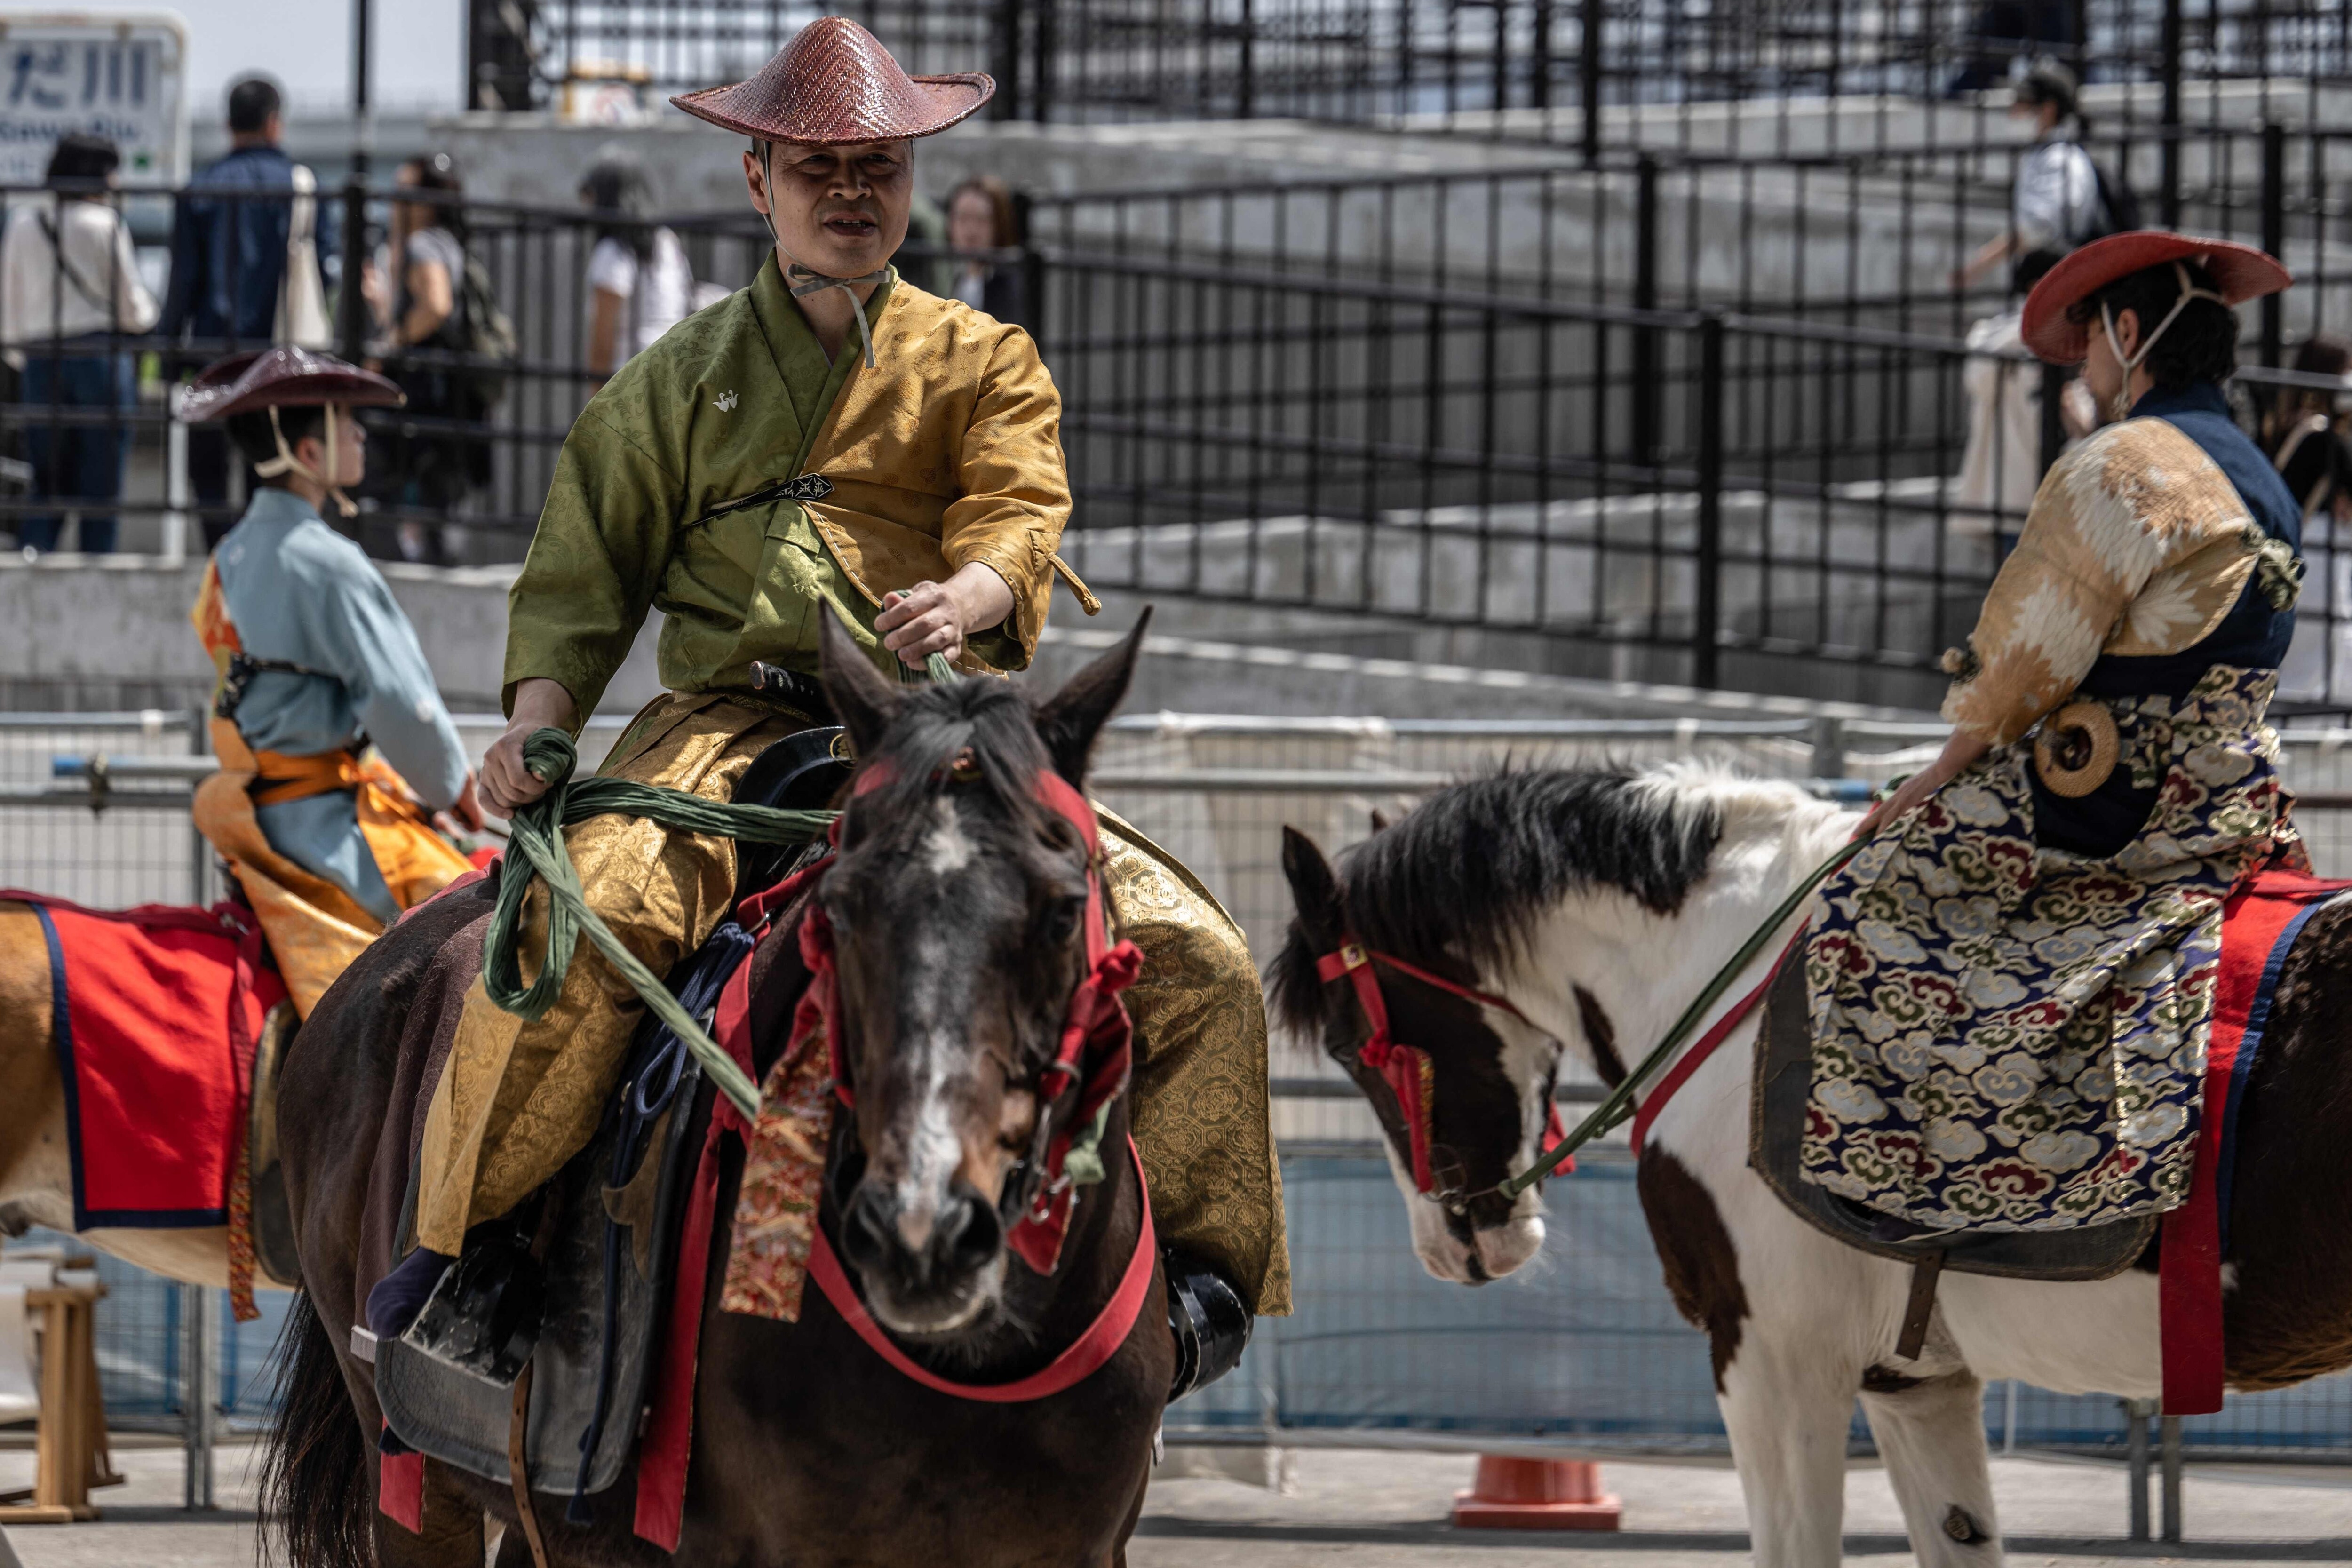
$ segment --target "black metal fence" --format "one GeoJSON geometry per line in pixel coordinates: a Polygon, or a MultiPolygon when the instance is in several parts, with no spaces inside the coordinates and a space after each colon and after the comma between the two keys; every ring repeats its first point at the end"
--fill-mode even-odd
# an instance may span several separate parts
{"type": "Polygon", "coordinates": [[[1779,153],[1907,146],[1927,132],[1907,104],[1940,105],[1944,120],[1979,113],[1969,95],[2002,82],[2021,58],[2060,59],[2093,86],[2102,111],[2136,124],[2175,126],[2286,115],[2316,123],[2337,110],[2332,97],[2352,80],[2352,16],[2337,0],[862,0],[740,5],[713,0],[473,0],[467,100],[481,108],[545,108],[600,79],[631,76],[654,96],[749,76],[813,16],[835,9],[867,24],[913,71],[989,70],[1000,82],[996,117],[1043,121],[1293,116],[1351,123],[1417,123],[1577,145],[1590,157],[1613,147],[1721,148],[1750,139],[1779,153]]]}
{"type": "MultiPolygon", "coordinates": [[[[2043,378],[2000,334],[2000,292],[1961,293],[1941,275],[2004,221],[2004,153],[1980,149],[1930,158],[1743,164],[1697,160],[1037,201],[1027,250],[995,259],[1027,272],[1029,321],[1066,398],[1064,437],[1079,503],[1064,552],[1097,586],[1218,601],[1426,647],[1429,630],[1508,640],[1513,662],[1770,689],[1889,693],[1885,672],[1911,672],[1916,698],[1933,695],[1935,659],[1962,634],[2042,468],[2044,419],[1979,418],[1978,403],[2038,399],[2043,378]]],[[[431,202],[396,220],[459,231],[516,330],[514,353],[488,363],[459,342],[391,347],[361,268],[338,267],[341,344],[412,387],[408,407],[377,414],[358,531],[375,553],[464,563],[515,560],[530,536],[562,438],[600,378],[586,358],[593,222],[579,210],[431,202]],[[499,383],[486,406],[435,393],[478,371],[499,383]],[[474,471],[447,496],[416,485],[433,461],[474,471]]],[[[129,548],[155,549],[176,516],[184,552],[236,515],[235,478],[208,508],[174,459],[167,387],[185,369],[249,341],[117,331],[60,343],[37,322],[0,321],[25,368],[0,409],[0,525],[103,510],[58,461],[65,431],[112,433],[129,456],[118,500],[129,548]],[[140,366],[136,390],[95,403],[68,395],[58,371],[72,358],[140,366]]],[[[2352,313],[2336,241],[2343,137],[2273,129],[2202,140],[2184,164],[2183,205],[2199,226],[2279,247],[2305,281],[2281,302],[2248,312],[2247,361],[2275,365],[2294,342],[2352,313]]],[[[2336,664],[2333,537],[2320,520],[2292,696],[2318,702],[2352,699],[2336,664]]],[[[675,224],[696,279],[722,289],[744,285],[766,253],[766,237],[749,216],[675,224]]],[[[365,258],[396,219],[381,197],[355,187],[331,195],[365,258]]],[[[945,292],[952,262],[912,249],[899,262],[916,281],[945,292]]],[[[13,225],[45,209],[37,192],[0,192],[13,225]]]]}

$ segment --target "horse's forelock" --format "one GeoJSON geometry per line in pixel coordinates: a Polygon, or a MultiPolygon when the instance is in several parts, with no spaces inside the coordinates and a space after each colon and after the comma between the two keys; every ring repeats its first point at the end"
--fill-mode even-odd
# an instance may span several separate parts
{"type": "Polygon", "coordinates": [[[1014,822],[1025,822],[1041,815],[1034,781],[1052,765],[1025,703],[1007,682],[971,679],[918,689],[863,767],[882,770],[886,781],[856,799],[870,808],[869,823],[918,825],[927,820],[926,804],[943,790],[961,754],[969,751],[977,776],[956,786],[987,788],[1014,822]]]}

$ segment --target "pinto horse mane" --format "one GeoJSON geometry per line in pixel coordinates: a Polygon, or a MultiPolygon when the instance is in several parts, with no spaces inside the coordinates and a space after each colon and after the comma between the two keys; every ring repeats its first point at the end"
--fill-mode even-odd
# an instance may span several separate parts
{"type": "MultiPolygon", "coordinates": [[[[1407,816],[1345,852],[1335,868],[1344,927],[1371,947],[1426,966],[1442,966],[1450,959],[1480,966],[1520,952],[1541,912],[1569,895],[1594,888],[1613,888],[1657,914],[1673,914],[1706,873],[1736,796],[1781,791],[1720,768],[1678,764],[1643,770],[1611,764],[1580,769],[1502,769],[1441,790],[1407,816]]],[[[1311,1036],[1322,1030],[1336,993],[1317,975],[1318,943],[1295,921],[1266,976],[1275,1011],[1290,1028],[1311,1036]]]]}

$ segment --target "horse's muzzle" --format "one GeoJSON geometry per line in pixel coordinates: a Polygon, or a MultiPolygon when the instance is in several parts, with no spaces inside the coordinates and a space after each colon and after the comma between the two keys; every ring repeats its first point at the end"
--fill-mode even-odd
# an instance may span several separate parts
{"type": "Polygon", "coordinates": [[[860,1181],[842,1208],[841,1252],[866,1286],[870,1308],[886,1327],[907,1334],[942,1334],[967,1327],[993,1299],[1004,1255],[1004,1232],[995,1207],[968,1182],[953,1180],[940,1205],[927,1212],[908,1209],[894,1188],[874,1181],[860,1181]]]}

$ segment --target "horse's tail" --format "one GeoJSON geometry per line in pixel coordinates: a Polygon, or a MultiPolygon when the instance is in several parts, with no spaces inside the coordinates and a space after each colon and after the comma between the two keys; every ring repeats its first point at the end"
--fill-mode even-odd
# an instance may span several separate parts
{"type": "Polygon", "coordinates": [[[367,1447],[331,1336],[304,1290],[297,1292],[280,1336],[279,1408],[265,1455],[260,1490],[264,1530],[275,1529],[291,1568],[370,1568],[375,1559],[367,1447]]]}

